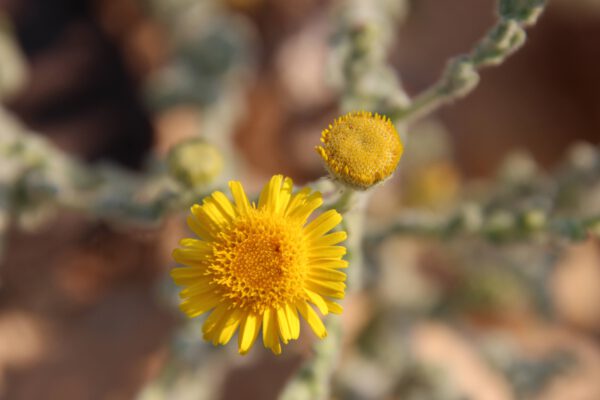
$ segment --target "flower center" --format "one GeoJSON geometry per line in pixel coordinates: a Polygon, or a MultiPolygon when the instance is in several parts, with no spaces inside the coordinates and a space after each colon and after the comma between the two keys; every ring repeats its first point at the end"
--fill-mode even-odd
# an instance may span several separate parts
{"type": "Polygon", "coordinates": [[[234,224],[230,230],[221,233],[219,240],[214,246],[213,259],[209,268],[214,278],[213,280],[220,288],[221,294],[239,308],[249,308],[256,312],[263,312],[266,307],[275,307],[288,302],[294,302],[302,296],[305,276],[307,271],[307,250],[302,235],[302,226],[279,217],[255,211],[252,216],[241,219],[234,224]]]}
{"type": "Polygon", "coordinates": [[[335,177],[352,186],[361,189],[365,189],[383,180],[393,173],[400,159],[402,152],[402,143],[391,121],[385,117],[364,112],[348,114],[336,120],[333,126],[323,132],[322,137],[323,147],[317,147],[318,153],[322,156],[329,170],[335,177]]]}

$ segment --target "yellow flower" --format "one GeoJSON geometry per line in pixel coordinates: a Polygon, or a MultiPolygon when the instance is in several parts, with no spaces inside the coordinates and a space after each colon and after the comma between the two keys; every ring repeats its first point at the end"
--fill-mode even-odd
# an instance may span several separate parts
{"type": "Polygon", "coordinates": [[[339,270],[347,267],[347,261],[341,259],[346,251],[344,246],[334,246],[346,239],[346,233],[342,231],[327,233],[341,222],[342,216],[334,210],[326,211],[307,224],[307,218],[323,203],[321,194],[306,188],[292,195],[292,180],[276,174],[261,192],[257,206],[249,203],[240,181],[230,181],[229,186],[234,199],[233,203],[221,192],[217,191],[205,198],[202,205],[193,205],[187,224],[200,239],[183,239],[173,253],[174,260],[187,266],[173,269],[171,275],[177,284],[185,287],[180,294],[183,300],[180,307],[190,318],[212,311],[203,325],[204,338],[215,345],[228,343],[238,329],[238,347],[241,354],[248,353],[262,328],[263,344],[277,354],[281,353],[281,340],[285,344],[300,336],[299,312],[319,338],[324,338],[327,333],[321,319],[309,303],[315,305],[322,314],[341,313],[342,307],[332,300],[344,298],[346,274],[339,270]]]}
{"type": "Polygon", "coordinates": [[[329,172],[338,180],[356,189],[364,190],[389,177],[395,170],[403,152],[402,143],[392,122],[386,117],[362,111],[349,113],[335,120],[333,126],[331,125],[322,132],[321,141],[324,145],[316,147],[317,152],[321,155],[329,172]]]}

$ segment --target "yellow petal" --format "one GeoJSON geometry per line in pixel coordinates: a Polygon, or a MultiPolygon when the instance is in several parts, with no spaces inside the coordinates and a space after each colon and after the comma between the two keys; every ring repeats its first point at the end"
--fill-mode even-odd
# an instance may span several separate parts
{"type": "Polygon", "coordinates": [[[327,305],[330,312],[334,314],[342,314],[343,310],[343,307],[339,304],[325,299],[325,301],[327,305]]]}
{"type": "Polygon", "coordinates": [[[281,307],[276,310],[277,319],[277,323],[279,328],[279,333],[284,343],[287,344],[291,338],[291,333],[288,322],[286,313],[284,307],[281,307]]]}
{"type": "Polygon", "coordinates": [[[323,323],[319,317],[313,309],[304,301],[299,301],[297,304],[298,309],[303,317],[308,323],[311,328],[317,336],[321,339],[327,336],[327,332],[325,327],[323,323]]]}
{"type": "Polygon", "coordinates": [[[198,205],[192,206],[191,210],[192,214],[197,220],[202,229],[208,233],[212,239],[216,238],[220,232],[230,224],[228,219],[223,215],[219,209],[211,199],[205,199],[202,206],[198,205]]]}
{"type": "Polygon", "coordinates": [[[309,272],[309,276],[315,280],[320,281],[318,280],[337,281],[344,282],[346,279],[346,274],[343,272],[335,269],[329,268],[324,268],[317,266],[312,266],[309,272]]]}
{"type": "Polygon", "coordinates": [[[230,189],[233,196],[236,207],[237,213],[240,215],[248,215],[251,208],[247,197],[244,191],[243,187],[239,181],[230,181],[229,184],[230,189]]]}
{"type": "Polygon", "coordinates": [[[192,215],[188,216],[186,221],[188,226],[196,235],[202,239],[207,240],[214,239],[211,234],[209,230],[206,226],[201,224],[195,216],[192,215]]]}
{"type": "Polygon", "coordinates": [[[248,313],[246,317],[242,320],[240,330],[238,336],[238,345],[240,354],[246,354],[250,349],[253,345],[257,337],[260,330],[261,325],[261,321],[258,316],[252,313],[248,313]]]}
{"type": "Polygon", "coordinates": [[[279,214],[284,213],[288,206],[293,188],[293,183],[292,178],[286,177],[283,182],[279,195],[278,207],[276,211],[279,214]]]}
{"type": "Polygon", "coordinates": [[[209,252],[212,251],[212,247],[208,242],[196,239],[190,238],[184,238],[179,241],[179,245],[186,248],[192,248],[199,251],[209,252]]]}
{"type": "Polygon", "coordinates": [[[185,298],[193,296],[200,295],[209,291],[212,289],[211,285],[209,284],[209,280],[205,278],[199,278],[201,279],[196,279],[194,283],[180,292],[180,297],[185,298]]]}
{"type": "Polygon", "coordinates": [[[278,208],[279,193],[281,189],[281,185],[283,180],[283,175],[274,175],[270,180],[264,187],[259,197],[258,209],[266,209],[272,213],[278,208]]]}
{"type": "Polygon", "coordinates": [[[193,248],[177,248],[173,250],[172,256],[175,261],[180,264],[191,265],[197,267],[202,266],[207,260],[209,253],[204,250],[193,248]]]}
{"type": "Polygon", "coordinates": [[[183,279],[201,279],[205,272],[205,268],[193,267],[176,267],[171,270],[170,273],[171,276],[175,281],[179,285],[178,280],[183,279]]]}
{"type": "Polygon", "coordinates": [[[235,211],[231,203],[225,194],[219,191],[217,191],[211,194],[211,199],[214,203],[219,209],[223,216],[227,218],[228,220],[232,220],[235,216],[235,211]]]}
{"type": "Polygon", "coordinates": [[[298,220],[300,223],[304,223],[310,214],[312,214],[317,208],[321,206],[323,202],[321,192],[314,192],[307,197],[304,203],[298,206],[294,210],[289,213],[289,218],[298,220]]]}
{"type": "Polygon", "coordinates": [[[346,248],[342,246],[327,246],[325,247],[314,247],[310,249],[309,260],[326,259],[338,259],[346,254],[346,248]]]}
{"type": "Polygon", "coordinates": [[[213,340],[213,344],[220,344],[224,345],[228,343],[239,326],[240,322],[241,313],[239,309],[231,310],[222,318],[218,328],[219,333],[217,338],[213,340]]]}
{"type": "Polygon", "coordinates": [[[204,275],[200,277],[196,277],[176,276],[178,277],[173,276],[173,279],[176,284],[180,286],[184,286],[188,287],[194,285],[201,280],[206,280],[206,278],[204,275]]]}
{"type": "Polygon", "coordinates": [[[320,215],[307,225],[304,229],[305,234],[309,239],[321,236],[336,226],[342,221],[342,217],[337,211],[333,210],[328,210],[320,215]]]}
{"type": "Polygon", "coordinates": [[[327,315],[328,313],[328,308],[324,300],[321,296],[314,292],[309,289],[304,289],[308,297],[309,301],[316,305],[319,310],[323,315],[327,315]]]}
{"type": "Polygon", "coordinates": [[[281,345],[279,339],[279,334],[277,324],[277,318],[274,310],[267,308],[263,315],[263,342],[266,347],[272,350],[273,354],[281,354],[281,345]]]}
{"type": "Polygon", "coordinates": [[[318,284],[331,289],[334,290],[340,291],[344,291],[346,286],[344,282],[334,281],[317,281],[313,279],[309,278],[305,281],[311,284],[318,284]]]}
{"type": "Polygon", "coordinates": [[[272,352],[276,355],[280,355],[282,352],[282,347],[280,342],[278,338],[276,337],[275,337],[273,345],[271,348],[272,352]]]}
{"type": "Polygon", "coordinates": [[[306,284],[309,289],[321,295],[339,299],[344,299],[344,291],[345,285],[340,282],[318,281],[311,279],[307,279],[306,284]]]}
{"type": "Polygon", "coordinates": [[[214,296],[210,295],[211,296],[196,296],[187,299],[182,302],[179,307],[185,313],[191,318],[196,317],[210,310],[215,307],[218,303],[218,299],[214,296]]]}
{"type": "Polygon", "coordinates": [[[298,339],[300,332],[300,322],[297,311],[296,307],[290,304],[286,303],[285,307],[286,317],[287,315],[288,324],[290,329],[291,339],[298,339]]]}
{"type": "Polygon", "coordinates": [[[348,267],[348,261],[344,260],[318,260],[311,263],[311,268],[314,267],[325,268],[340,269],[344,269],[348,267]]]}
{"type": "Polygon", "coordinates": [[[333,232],[323,236],[319,236],[312,239],[311,243],[316,246],[328,246],[337,244],[347,239],[347,235],[345,231],[336,231],[338,232],[333,232]]]}
{"type": "Polygon", "coordinates": [[[292,196],[290,201],[285,210],[284,215],[287,216],[295,211],[299,207],[303,205],[308,195],[311,191],[311,188],[305,187],[294,195],[292,196]]]}
{"type": "Polygon", "coordinates": [[[202,331],[206,340],[212,340],[213,334],[218,326],[222,318],[227,314],[228,310],[228,305],[221,304],[213,310],[204,323],[202,327],[202,331]]]}

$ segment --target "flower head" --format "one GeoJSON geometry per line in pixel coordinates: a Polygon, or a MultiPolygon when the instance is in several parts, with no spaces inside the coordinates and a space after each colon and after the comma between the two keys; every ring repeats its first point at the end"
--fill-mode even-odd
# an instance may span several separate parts
{"type": "Polygon", "coordinates": [[[356,189],[364,190],[386,179],[394,172],[403,152],[402,142],[392,122],[386,117],[362,111],[347,114],[335,120],[333,125],[323,131],[321,138],[322,146],[316,147],[317,152],[321,155],[329,172],[338,180],[356,189]]]}
{"type": "Polygon", "coordinates": [[[244,355],[252,346],[261,330],[264,345],[276,354],[282,353],[280,339],[285,344],[300,336],[299,312],[320,339],[326,336],[325,326],[310,304],[315,305],[322,314],[341,313],[342,307],[332,300],[344,298],[346,274],[339,270],[347,267],[347,262],[341,259],[346,251],[344,247],[335,245],[346,239],[346,233],[342,231],[327,233],[341,222],[342,216],[334,210],[326,211],[307,224],[307,219],[322,203],[321,194],[306,188],[292,195],[292,179],[278,175],[273,177],[260,194],[258,205],[250,204],[240,183],[232,180],[229,184],[233,197],[233,204],[223,193],[218,191],[205,198],[202,205],[193,205],[187,224],[200,239],[183,239],[173,254],[174,260],[186,266],[173,269],[171,274],[176,283],[185,287],[180,293],[183,300],[180,307],[188,316],[193,317],[210,312],[203,326],[204,338],[216,344],[226,344],[237,330],[239,352],[244,355]]]}

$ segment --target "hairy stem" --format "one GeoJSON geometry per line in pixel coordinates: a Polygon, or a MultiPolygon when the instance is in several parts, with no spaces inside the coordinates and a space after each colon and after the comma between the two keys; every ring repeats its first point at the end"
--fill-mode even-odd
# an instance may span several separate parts
{"type": "Polygon", "coordinates": [[[390,112],[390,118],[396,122],[409,122],[429,114],[441,106],[457,99],[465,96],[475,88],[480,80],[478,70],[485,67],[499,65],[525,43],[526,37],[525,28],[535,23],[547,3],[543,0],[500,0],[498,8],[499,20],[495,26],[481,39],[470,53],[458,56],[448,61],[445,69],[440,79],[430,87],[415,97],[407,107],[400,107],[390,112]]]}

